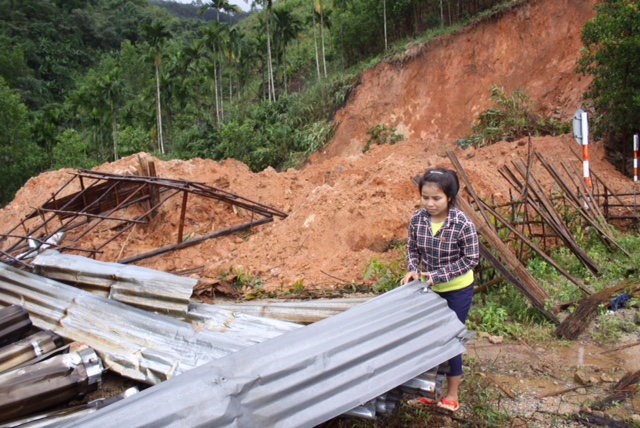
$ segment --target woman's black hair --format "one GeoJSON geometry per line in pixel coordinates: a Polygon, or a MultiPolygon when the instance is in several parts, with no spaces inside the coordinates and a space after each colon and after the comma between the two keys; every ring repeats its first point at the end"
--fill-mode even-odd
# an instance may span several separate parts
{"type": "Polygon", "coordinates": [[[459,181],[456,173],[452,170],[444,168],[431,168],[426,170],[424,174],[423,174],[419,183],[419,190],[422,195],[422,189],[425,184],[430,183],[436,184],[449,199],[449,207],[451,207],[455,202],[459,189],[459,181]]]}

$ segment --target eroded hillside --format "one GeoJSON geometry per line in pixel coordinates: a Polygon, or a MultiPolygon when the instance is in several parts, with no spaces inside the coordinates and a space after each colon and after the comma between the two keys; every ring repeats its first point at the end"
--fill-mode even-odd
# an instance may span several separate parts
{"type": "MultiPolygon", "coordinates": [[[[259,277],[269,291],[297,283],[309,288],[336,288],[352,282],[361,283],[363,270],[371,258],[383,260],[399,256],[392,244],[405,239],[407,222],[418,203],[417,192],[409,179],[430,166],[451,166],[445,152],[454,148],[453,139],[468,133],[474,116],[488,107],[489,86],[497,84],[512,90],[522,87],[542,110],[566,119],[572,117],[587,83],[572,72],[580,49],[580,28],[593,14],[591,0],[534,0],[465,30],[423,46],[411,46],[402,60],[382,64],[364,73],[362,82],[336,120],[340,123],[333,143],[301,170],[250,172],[246,166],[232,159],[222,163],[206,160],[155,162],[158,176],[203,182],[285,211],[290,216],[256,228],[251,234],[224,237],[142,261],[140,265],[167,271],[201,267],[199,277],[207,281],[233,269],[259,277]],[[406,140],[393,146],[375,146],[364,155],[362,151],[368,129],[377,124],[387,124],[406,136],[406,140]]],[[[479,150],[455,150],[479,195],[505,200],[510,192],[505,181],[496,170],[499,165],[527,157],[527,141],[499,144],[479,150]]],[[[176,242],[180,198],[170,201],[149,225],[139,226],[115,242],[114,247],[97,258],[110,262],[176,242]]],[[[67,170],[46,173],[29,180],[10,205],[0,212],[0,227],[3,233],[51,196],[69,177],[67,170]]],[[[533,138],[533,145],[550,161],[572,159],[578,147],[572,136],[533,138]]],[[[592,167],[615,192],[631,184],[604,161],[601,147],[592,143],[591,152],[592,167]]],[[[192,209],[187,216],[185,235],[196,237],[215,232],[219,220],[205,209],[192,209]]],[[[95,168],[103,172],[122,172],[136,167],[136,155],[95,168]]],[[[250,213],[228,209],[225,215],[248,218],[250,213]]],[[[97,229],[89,239],[102,239],[97,229]]]]}

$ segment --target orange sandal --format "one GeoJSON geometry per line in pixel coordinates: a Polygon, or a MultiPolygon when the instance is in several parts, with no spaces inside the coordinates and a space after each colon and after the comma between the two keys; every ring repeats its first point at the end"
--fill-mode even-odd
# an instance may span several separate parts
{"type": "Polygon", "coordinates": [[[441,399],[437,404],[437,407],[453,412],[457,411],[459,407],[459,403],[457,401],[441,399]]]}
{"type": "Polygon", "coordinates": [[[437,405],[438,403],[437,401],[429,398],[423,397],[418,397],[418,398],[410,400],[406,403],[410,406],[419,408],[437,405]]]}

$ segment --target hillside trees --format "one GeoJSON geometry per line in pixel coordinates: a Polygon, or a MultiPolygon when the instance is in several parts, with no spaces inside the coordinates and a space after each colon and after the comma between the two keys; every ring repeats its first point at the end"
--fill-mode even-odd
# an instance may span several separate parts
{"type": "Polygon", "coordinates": [[[4,205],[12,200],[16,191],[33,175],[34,171],[41,171],[43,164],[43,152],[31,139],[30,119],[28,109],[20,100],[20,96],[9,88],[4,79],[0,77],[0,204],[4,205]]]}
{"type": "MultiPolygon", "coordinates": [[[[229,0],[208,0],[206,13],[212,19],[179,19],[143,0],[54,1],[50,0],[0,1],[0,76],[5,78],[5,85],[28,111],[27,139],[46,155],[44,167],[89,167],[141,151],[153,151],[160,156],[183,158],[198,156],[219,159],[233,156],[256,170],[299,165],[303,157],[320,148],[332,133],[328,118],[344,103],[358,73],[344,68],[385,50],[385,14],[389,49],[400,38],[440,24],[441,4],[449,23],[474,3],[489,7],[499,0],[481,0],[468,3],[451,0],[355,0],[259,0],[252,3],[263,6],[233,28],[223,23],[229,0]]],[[[44,166],[32,162],[34,175],[44,166]]]]}
{"type": "Polygon", "coordinates": [[[160,151],[164,156],[165,152],[164,139],[162,125],[161,92],[160,91],[160,66],[162,59],[160,48],[166,39],[170,38],[171,34],[163,23],[159,21],[155,21],[150,24],[143,24],[141,27],[147,39],[154,49],[154,60],[153,62],[155,74],[156,92],[156,110],[157,124],[158,146],[160,151]]]}
{"type": "Polygon", "coordinates": [[[595,135],[605,137],[609,149],[623,154],[621,168],[624,172],[629,157],[632,135],[640,131],[640,74],[638,70],[640,63],[640,3],[636,0],[606,0],[596,6],[597,16],[584,26],[582,34],[584,49],[578,63],[578,71],[594,78],[588,90],[584,95],[585,100],[593,106],[597,115],[595,135]]]}

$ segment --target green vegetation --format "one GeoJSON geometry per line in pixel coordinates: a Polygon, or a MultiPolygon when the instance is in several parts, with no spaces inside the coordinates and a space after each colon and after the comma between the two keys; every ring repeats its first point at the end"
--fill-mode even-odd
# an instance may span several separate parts
{"type": "MultiPolygon", "coordinates": [[[[203,3],[203,7],[154,0],[36,1],[0,0],[0,75],[4,101],[0,115],[8,120],[1,142],[5,167],[0,177],[0,207],[10,201],[18,188],[30,177],[46,170],[65,167],[90,167],[146,150],[162,158],[188,159],[196,156],[220,160],[234,156],[256,172],[270,166],[279,170],[300,166],[310,154],[322,148],[333,133],[332,117],[358,83],[359,73],[384,59],[402,58],[408,43],[418,43],[456,29],[475,18],[502,10],[512,3],[499,0],[464,2],[426,0],[398,1],[388,4],[374,0],[304,0],[254,1],[251,13],[241,14],[225,0],[203,3]]],[[[370,144],[391,144],[400,139],[393,130],[375,129],[370,144]]]]}
{"type": "Polygon", "coordinates": [[[597,15],[584,26],[582,33],[583,51],[578,63],[577,72],[592,77],[593,81],[584,97],[586,109],[592,112],[590,122],[595,124],[593,133],[596,138],[604,137],[609,149],[621,153],[619,169],[632,175],[633,169],[627,162],[631,157],[632,135],[639,131],[638,126],[640,122],[640,76],[637,72],[637,59],[640,54],[640,28],[637,24],[640,19],[640,10],[638,2],[634,0],[604,0],[596,6],[597,15]]]}
{"type": "Polygon", "coordinates": [[[383,124],[379,124],[372,128],[367,131],[369,138],[365,146],[362,151],[365,153],[370,150],[371,146],[375,144],[378,145],[386,144],[393,145],[400,141],[404,141],[404,136],[396,134],[396,128],[389,129],[383,124]]]}
{"type": "Polygon", "coordinates": [[[510,95],[504,88],[494,85],[491,89],[491,99],[497,106],[479,114],[476,123],[472,124],[472,135],[459,139],[456,143],[463,148],[473,147],[478,148],[490,145],[500,141],[512,142],[518,139],[529,136],[558,135],[565,134],[570,131],[570,124],[561,122],[555,119],[547,119],[536,113],[526,93],[520,88],[510,95]]]}
{"type": "Polygon", "coordinates": [[[398,251],[400,257],[385,262],[373,257],[368,263],[365,269],[364,276],[364,281],[372,281],[371,290],[378,295],[398,287],[406,271],[406,262],[402,255],[403,251],[398,251]]]}

